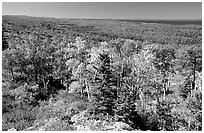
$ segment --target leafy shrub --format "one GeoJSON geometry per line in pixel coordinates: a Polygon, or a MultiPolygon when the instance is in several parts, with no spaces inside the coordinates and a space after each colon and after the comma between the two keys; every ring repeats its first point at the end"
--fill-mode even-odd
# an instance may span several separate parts
{"type": "Polygon", "coordinates": [[[39,130],[50,131],[71,131],[76,129],[72,126],[70,125],[69,124],[69,123],[63,120],[63,121],[56,118],[51,118],[53,119],[49,119],[49,121],[47,121],[45,125],[39,128],[39,130]]]}
{"type": "Polygon", "coordinates": [[[3,130],[6,130],[13,127],[18,130],[22,130],[27,127],[28,127],[35,121],[38,110],[37,102],[35,98],[35,92],[36,92],[34,87],[27,84],[22,85],[14,89],[10,89],[6,94],[5,92],[2,99],[3,101],[3,121],[2,126],[3,124],[3,130]]]}
{"type": "Polygon", "coordinates": [[[173,117],[171,112],[172,108],[173,108],[171,103],[167,101],[162,101],[157,105],[157,109],[156,113],[158,117],[157,118],[159,122],[159,127],[163,130],[168,130],[166,131],[173,130],[172,123],[173,125],[173,117]]]}
{"type": "Polygon", "coordinates": [[[146,128],[147,130],[156,131],[160,131],[161,129],[160,128],[158,119],[156,114],[152,111],[149,112],[145,111],[141,114],[139,115],[141,116],[143,123],[144,121],[144,125],[148,128],[146,128]]]}
{"type": "Polygon", "coordinates": [[[48,127],[44,130],[58,130],[57,129],[64,130],[73,130],[71,126],[70,125],[70,121],[71,117],[86,109],[88,104],[86,101],[82,100],[79,94],[77,94],[71,93],[73,94],[66,93],[66,91],[65,90],[61,90],[57,96],[53,98],[49,98],[51,99],[48,101],[41,101],[40,106],[39,112],[36,119],[34,123],[34,127],[37,129],[41,127],[45,127],[48,122],[56,118],[58,119],[58,122],[53,121],[53,122],[58,124],[50,124],[53,126],[46,126],[48,127]],[[55,126],[56,129],[55,129],[54,129],[55,126]]]}
{"type": "Polygon", "coordinates": [[[7,130],[11,128],[14,128],[18,130],[23,130],[28,127],[32,126],[32,125],[35,120],[38,113],[38,107],[33,108],[33,107],[26,106],[26,107],[19,109],[14,109],[12,110],[8,113],[3,114],[2,123],[2,129],[3,131],[7,130]]]}

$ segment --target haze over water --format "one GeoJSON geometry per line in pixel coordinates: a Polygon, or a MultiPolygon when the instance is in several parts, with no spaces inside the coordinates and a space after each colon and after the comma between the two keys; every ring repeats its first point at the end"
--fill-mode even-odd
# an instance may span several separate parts
{"type": "Polygon", "coordinates": [[[75,2],[77,3],[71,2],[2,2],[2,15],[22,15],[35,16],[46,17],[65,18],[69,18],[102,19],[132,19],[165,20],[202,20],[202,3],[200,2],[144,2],[146,3],[138,2],[75,2]]]}

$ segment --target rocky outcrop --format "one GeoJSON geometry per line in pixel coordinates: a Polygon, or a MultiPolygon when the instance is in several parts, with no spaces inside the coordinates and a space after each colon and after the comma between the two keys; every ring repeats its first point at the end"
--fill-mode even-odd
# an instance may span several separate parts
{"type": "Polygon", "coordinates": [[[18,131],[14,128],[10,128],[12,129],[8,129],[8,131],[18,131]]]}
{"type": "Polygon", "coordinates": [[[123,122],[116,122],[113,126],[113,130],[118,131],[123,131],[125,130],[130,131],[134,129],[129,125],[123,122]]]}
{"type": "Polygon", "coordinates": [[[78,114],[74,115],[70,120],[73,124],[73,125],[77,131],[130,131],[134,129],[129,125],[123,122],[115,122],[115,123],[104,120],[102,120],[88,119],[86,116],[86,111],[83,111],[78,114]]]}

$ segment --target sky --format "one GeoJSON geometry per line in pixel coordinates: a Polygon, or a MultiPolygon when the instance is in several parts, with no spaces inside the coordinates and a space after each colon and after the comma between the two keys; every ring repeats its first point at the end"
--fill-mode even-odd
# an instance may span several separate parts
{"type": "Polygon", "coordinates": [[[2,2],[2,15],[20,15],[37,16],[44,17],[67,18],[77,18],[100,19],[155,19],[160,19],[164,20],[168,19],[181,19],[179,20],[188,19],[202,19],[202,2],[179,2],[181,3],[175,2],[143,2],[145,3],[139,2],[100,2],[83,2],[85,3],[79,2],[75,2],[77,3],[71,2],[2,2]]]}

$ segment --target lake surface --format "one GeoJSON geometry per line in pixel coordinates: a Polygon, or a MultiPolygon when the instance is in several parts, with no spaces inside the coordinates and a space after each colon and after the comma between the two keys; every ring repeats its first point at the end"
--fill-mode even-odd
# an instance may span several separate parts
{"type": "Polygon", "coordinates": [[[135,22],[139,22],[154,23],[159,23],[168,24],[183,25],[187,25],[191,24],[196,25],[202,25],[202,20],[119,20],[122,21],[135,22]]]}

